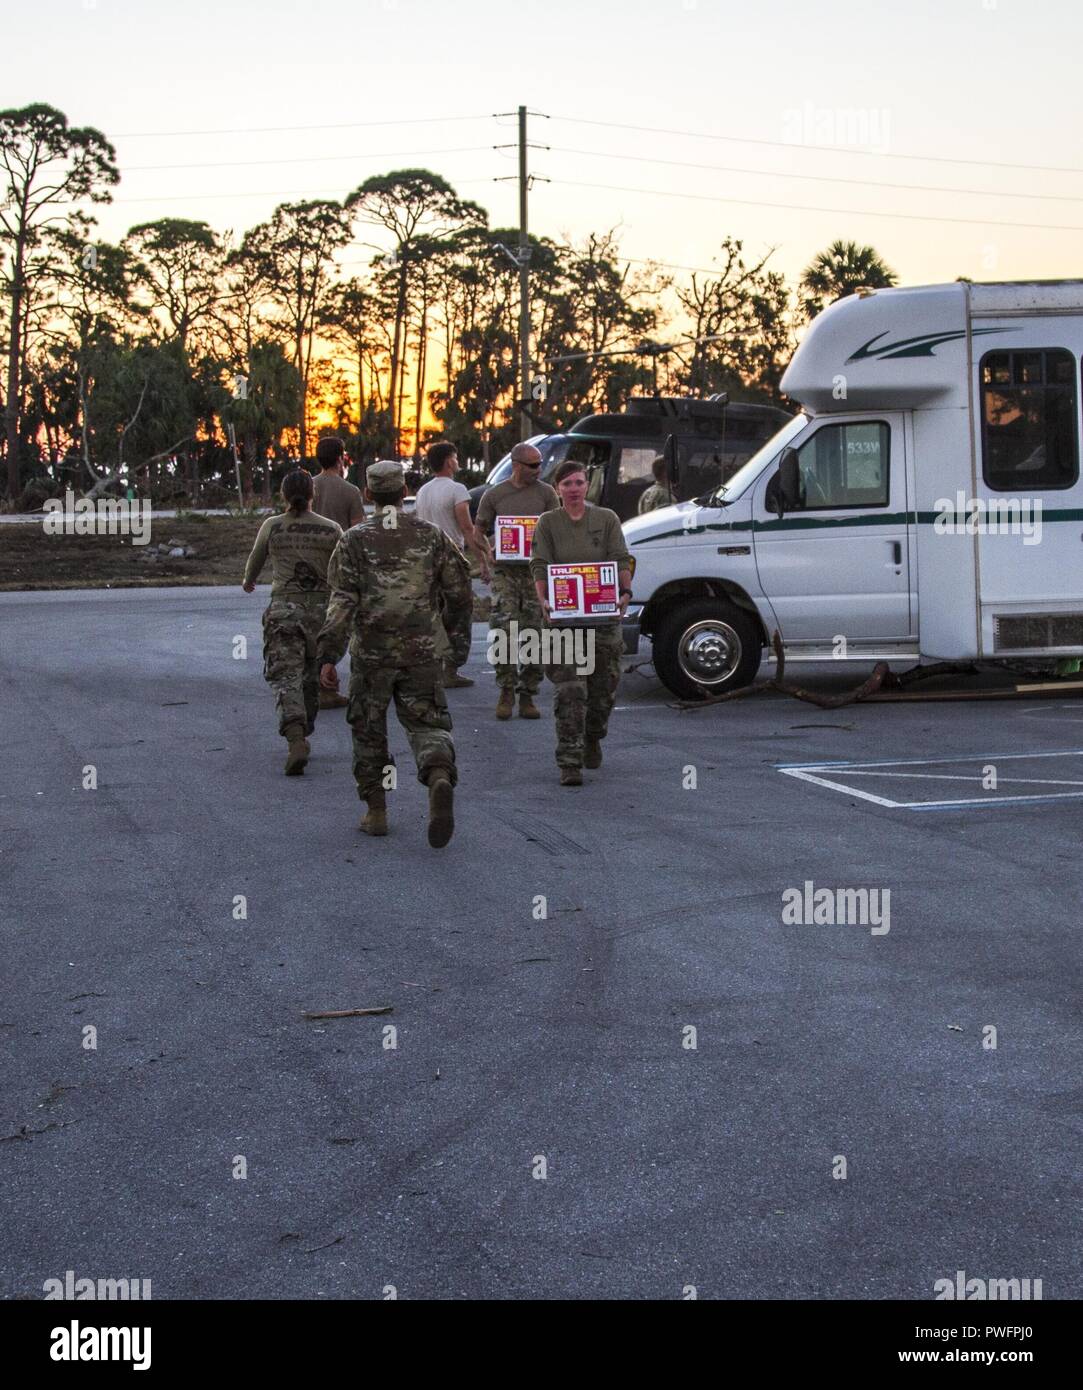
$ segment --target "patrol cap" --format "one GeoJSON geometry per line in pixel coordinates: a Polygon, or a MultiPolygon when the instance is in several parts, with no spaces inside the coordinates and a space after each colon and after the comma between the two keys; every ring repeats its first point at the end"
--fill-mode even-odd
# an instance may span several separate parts
{"type": "Polygon", "coordinates": [[[405,489],[405,473],[401,464],[393,460],[381,460],[369,466],[366,471],[366,480],[368,488],[373,494],[398,492],[405,489]]]}

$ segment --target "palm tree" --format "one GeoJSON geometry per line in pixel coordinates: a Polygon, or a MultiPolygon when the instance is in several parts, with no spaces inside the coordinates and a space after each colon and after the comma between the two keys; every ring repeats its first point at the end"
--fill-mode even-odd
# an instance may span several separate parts
{"type": "Polygon", "coordinates": [[[860,288],[882,288],[894,286],[898,281],[897,275],[871,246],[859,246],[853,241],[836,240],[825,250],[818,253],[804,270],[800,282],[803,309],[807,319],[812,319],[830,304],[860,288]]]}

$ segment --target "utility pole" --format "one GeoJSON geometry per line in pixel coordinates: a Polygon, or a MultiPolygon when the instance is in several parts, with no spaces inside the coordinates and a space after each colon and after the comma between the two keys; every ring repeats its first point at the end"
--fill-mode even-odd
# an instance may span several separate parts
{"type": "Polygon", "coordinates": [[[519,325],[520,355],[520,436],[523,440],[533,433],[529,412],[525,404],[530,398],[530,320],[529,271],[530,251],[528,233],[527,115],[526,105],[518,107],[519,181],[519,276],[520,302],[519,325]]]}
{"type": "Polygon", "coordinates": [[[530,334],[531,328],[529,271],[531,252],[528,231],[528,193],[535,176],[528,174],[527,148],[549,148],[545,146],[529,146],[527,136],[528,107],[520,105],[517,112],[518,125],[519,239],[515,252],[501,244],[500,248],[519,271],[519,352],[518,391],[520,407],[520,436],[524,439],[534,432],[528,403],[531,399],[531,351],[530,334]]]}

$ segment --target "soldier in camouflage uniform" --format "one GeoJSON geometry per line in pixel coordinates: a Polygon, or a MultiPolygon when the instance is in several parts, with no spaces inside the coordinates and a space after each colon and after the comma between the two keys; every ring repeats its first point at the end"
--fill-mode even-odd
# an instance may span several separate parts
{"type": "Polygon", "coordinates": [[[667,460],[664,455],[659,455],[652,461],[652,472],[655,481],[653,485],[645,489],[639,500],[637,514],[643,515],[657,509],[671,505],[677,501],[669,485],[667,460]]]}
{"type": "MultiPolygon", "coordinates": [[[[512,475],[507,481],[490,488],[483,495],[477,510],[476,530],[488,539],[493,533],[498,515],[538,516],[559,506],[553,488],[539,480],[542,458],[540,451],[528,443],[519,443],[511,451],[512,475]]],[[[540,632],[544,622],[527,562],[515,561],[496,561],[493,566],[490,632],[503,632],[506,644],[513,622],[521,634],[531,631],[540,632]]],[[[509,651],[510,661],[496,664],[496,674],[499,691],[496,718],[506,720],[512,717],[517,692],[520,718],[536,719],[541,716],[535,701],[542,680],[541,666],[521,660],[518,652],[509,651]]]]}
{"type": "Polygon", "coordinates": [[[582,676],[575,666],[551,661],[545,671],[555,687],[556,756],[562,785],[582,785],[582,768],[597,769],[602,763],[601,742],[605,737],[620,678],[623,641],[620,622],[631,596],[631,560],[618,516],[613,511],[586,503],[588,481],[583,465],[568,460],[557,469],[555,480],[562,508],[540,516],[534,536],[530,569],[547,622],[551,621],[547,593],[547,565],[615,561],[618,567],[620,615],[587,629],[594,648],[594,670],[582,676]]]}
{"type": "Polygon", "coordinates": [[[457,779],[451,728],[434,638],[435,616],[440,602],[457,622],[473,602],[467,561],[441,530],[401,511],[406,479],[400,464],[384,460],[367,469],[367,496],[376,504],[376,513],[344,534],[332,557],[328,575],[331,593],[326,619],[318,640],[319,679],[326,689],[337,686],[336,666],[349,640],[351,671],[347,717],[353,729],[353,769],[358,791],[368,808],[359,828],[369,835],[387,835],[386,775],[393,762],[387,744],[387,709],[391,699],[411,745],[420,781],[429,788],[429,844],[438,848],[447,844],[453,832],[453,788],[457,779]]]}
{"type": "Polygon", "coordinates": [[[289,510],[268,519],[261,527],[245,569],[243,588],[250,594],[269,556],[272,562],[271,600],[263,615],[264,674],[275,695],[280,732],[288,741],[285,775],[302,775],[311,751],[306,735],[312,734],[319,703],[318,668],[316,662],[316,640],[325,619],[329,590],[327,579],[328,564],[342,531],[336,522],[310,511],[314,489],[312,476],[301,468],[288,473],[282,483],[282,496],[289,510]]]}

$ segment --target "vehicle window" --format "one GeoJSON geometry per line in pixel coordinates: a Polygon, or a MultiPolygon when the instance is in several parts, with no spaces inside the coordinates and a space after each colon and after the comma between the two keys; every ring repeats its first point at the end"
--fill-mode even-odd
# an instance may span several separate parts
{"type": "Polygon", "coordinates": [[[583,438],[571,440],[565,459],[585,464],[588,478],[587,500],[593,503],[598,503],[603,495],[606,470],[612,456],[613,448],[611,441],[602,439],[596,440],[583,438]]]}
{"type": "Polygon", "coordinates": [[[551,482],[552,476],[558,466],[566,457],[570,441],[565,438],[557,438],[550,443],[538,446],[543,454],[543,462],[540,474],[543,480],[551,482]]]}
{"type": "Polygon", "coordinates": [[[1072,487],[1079,475],[1078,448],[1076,432],[1077,398],[1074,357],[1065,349],[998,351],[985,355],[980,363],[983,475],[989,488],[999,493],[1072,487]]]}
{"type": "Polygon", "coordinates": [[[716,487],[735,472],[738,465],[737,455],[722,452],[720,445],[689,445],[681,443],[679,447],[678,482],[678,493],[684,501],[701,495],[716,487]]]}
{"type": "Polygon", "coordinates": [[[645,484],[653,483],[652,464],[660,451],[653,447],[625,446],[621,448],[618,475],[618,483],[625,484],[641,482],[645,484]]]}
{"type": "Polygon", "coordinates": [[[770,460],[777,459],[783,448],[808,427],[810,419],[801,412],[788,421],[748,459],[740,467],[721,489],[721,497],[727,502],[735,500],[760,476],[770,460]]]}
{"type": "Polygon", "coordinates": [[[804,497],[803,510],[813,510],[886,506],[889,499],[889,426],[883,422],[860,421],[828,425],[819,429],[798,451],[804,497]]]}
{"type": "Polygon", "coordinates": [[[507,480],[511,476],[512,468],[510,457],[503,460],[495,467],[486,480],[488,485],[494,486],[507,480]]]}

